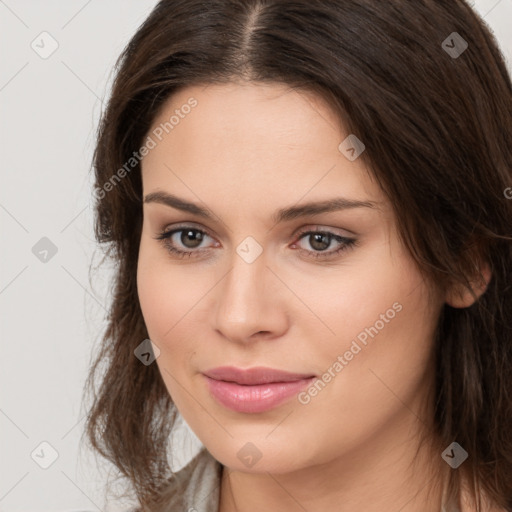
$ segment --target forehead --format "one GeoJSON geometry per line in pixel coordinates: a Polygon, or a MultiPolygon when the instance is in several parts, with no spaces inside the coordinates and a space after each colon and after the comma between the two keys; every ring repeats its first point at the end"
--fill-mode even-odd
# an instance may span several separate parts
{"type": "Polygon", "coordinates": [[[322,98],[308,91],[293,89],[283,84],[238,83],[200,85],[183,88],[171,96],[161,108],[148,133],[157,143],[142,160],[144,194],[156,188],[167,190],[188,186],[188,192],[204,192],[208,195],[232,202],[248,201],[252,197],[268,203],[282,203],[285,195],[287,203],[306,194],[311,201],[328,192],[359,199],[363,196],[374,201],[382,200],[382,196],[361,159],[350,161],[339,151],[339,144],[349,136],[339,119],[322,98]]]}

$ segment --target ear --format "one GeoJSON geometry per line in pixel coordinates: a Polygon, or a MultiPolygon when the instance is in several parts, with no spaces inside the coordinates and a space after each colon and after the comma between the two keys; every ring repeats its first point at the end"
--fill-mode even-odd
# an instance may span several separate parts
{"type": "Polygon", "coordinates": [[[492,274],[488,263],[481,260],[475,266],[475,273],[473,278],[470,282],[471,286],[471,290],[459,283],[454,284],[447,290],[445,300],[448,305],[455,308],[466,308],[474,304],[477,300],[486,290],[490,281],[492,274]]]}

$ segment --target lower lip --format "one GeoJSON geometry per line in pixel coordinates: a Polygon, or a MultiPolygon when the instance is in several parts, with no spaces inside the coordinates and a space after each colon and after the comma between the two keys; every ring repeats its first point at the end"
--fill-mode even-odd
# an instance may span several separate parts
{"type": "Polygon", "coordinates": [[[237,412],[252,413],[257,413],[269,410],[279,405],[293,396],[297,394],[304,388],[311,384],[315,377],[289,382],[270,383],[258,385],[242,385],[232,382],[215,380],[205,376],[210,392],[217,401],[228,408],[237,412]]]}

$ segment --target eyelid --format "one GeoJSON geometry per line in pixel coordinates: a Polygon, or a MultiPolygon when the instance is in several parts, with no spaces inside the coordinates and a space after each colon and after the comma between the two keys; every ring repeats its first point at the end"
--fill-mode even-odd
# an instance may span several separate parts
{"type": "Polygon", "coordinates": [[[349,238],[359,236],[354,232],[346,229],[338,228],[327,226],[320,224],[311,224],[300,228],[295,232],[293,236],[297,237],[305,233],[313,231],[314,232],[325,232],[333,234],[345,238],[349,238]]]}
{"type": "Polygon", "coordinates": [[[216,239],[216,237],[210,233],[209,229],[206,228],[197,224],[191,223],[187,223],[183,225],[178,224],[171,227],[165,227],[158,233],[159,237],[163,237],[165,235],[172,233],[178,232],[183,230],[190,229],[203,233],[207,235],[211,238],[216,239]]]}

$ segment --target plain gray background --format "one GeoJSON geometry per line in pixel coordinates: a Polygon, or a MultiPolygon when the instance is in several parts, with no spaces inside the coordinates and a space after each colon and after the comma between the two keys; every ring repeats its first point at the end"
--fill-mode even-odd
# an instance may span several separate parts
{"type": "MultiPolygon", "coordinates": [[[[88,280],[89,264],[98,260],[93,234],[90,166],[96,129],[103,102],[108,96],[114,62],[124,46],[157,1],[113,0],[78,0],[56,1],[0,0],[0,34],[2,53],[0,80],[2,171],[4,177],[0,191],[0,217],[2,237],[2,264],[0,270],[1,335],[2,339],[0,421],[1,438],[0,511],[50,512],[87,510],[126,511],[130,503],[105,502],[104,492],[106,479],[112,468],[86,451],[80,451],[78,442],[83,429],[82,390],[93,347],[101,333],[108,296],[106,283],[110,274],[107,267],[99,273],[92,289],[88,280]],[[59,47],[48,57],[53,45],[59,47]],[[46,470],[41,466],[53,462],[46,470]]],[[[512,71],[512,0],[477,0],[473,4],[497,36],[512,71]]],[[[182,466],[200,445],[184,424],[180,435],[185,435],[185,449],[178,457],[182,466]]]]}

